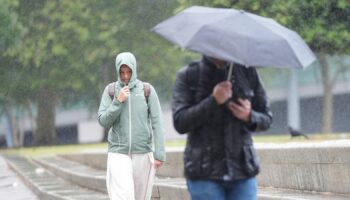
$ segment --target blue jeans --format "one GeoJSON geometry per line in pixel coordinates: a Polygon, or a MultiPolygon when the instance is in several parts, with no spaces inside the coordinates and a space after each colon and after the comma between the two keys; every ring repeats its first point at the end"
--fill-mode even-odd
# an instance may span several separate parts
{"type": "Polygon", "coordinates": [[[187,186],[193,200],[256,200],[257,192],[257,183],[255,178],[246,179],[234,181],[208,180],[193,180],[187,179],[187,186]]]}

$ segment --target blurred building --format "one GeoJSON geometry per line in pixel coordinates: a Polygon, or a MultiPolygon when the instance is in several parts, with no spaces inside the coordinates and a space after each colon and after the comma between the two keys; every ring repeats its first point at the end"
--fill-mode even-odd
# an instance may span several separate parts
{"type": "MultiPolygon", "coordinates": [[[[285,69],[281,70],[277,75],[268,81],[264,81],[267,92],[271,103],[271,107],[274,117],[272,127],[263,134],[286,134],[288,131],[288,100],[290,92],[295,93],[299,96],[299,111],[300,129],[306,133],[319,133],[322,127],[323,87],[322,85],[320,71],[317,65],[313,65],[303,70],[296,70],[297,74],[297,83],[298,87],[296,91],[289,90],[290,79],[290,71],[285,69]]],[[[83,108],[68,110],[61,110],[57,112],[56,121],[56,128],[58,144],[93,143],[101,142],[103,138],[103,128],[97,123],[97,113],[90,113],[83,108]]],[[[350,132],[350,123],[348,123],[350,118],[350,67],[348,71],[344,71],[338,78],[333,90],[333,132],[343,133],[350,132]]],[[[165,121],[166,139],[181,139],[186,137],[186,135],[180,135],[173,129],[171,108],[168,103],[162,106],[165,121]]],[[[31,146],[33,143],[33,135],[29,118],[18,123],[23,134],[21,139],[24,146],[31,146]]],[[[12,139],[6,137],[10,131],[9,126],[3,117],[0,124],[0,146],[5,147],[6,141],[12,139]]],[[[331,64],[331,75],[339,68],[335,61],[330,60],[331,64]]],[[[350,59],[345,63],[350,66],[350,59]]]]}
{"type": "MultiPolygon", "coordinates": [[[[289,86],[290,84],[290,75],[291,71],[282,71],[267,84],[267,93],[270,98],[271,106],[274,115],[273,126],[266,132],[270,134],[282,134],[288,132],[288,108],[288,98],[290,98],[289,93],[295,94],[299,96],[299,103],[300,130],[306,133],[320,133],[322,125],[323,99],[324,93],[322,83],[322,79],[319,66],[315,63],[313,65],[303,70],[295,70],[297,75],[297,83],[298,87],[296,91],[291,91],[289,86]]],[[[337,80],[332,91],[333,97],[333,119],[332,128],[334,133],[346,133],[350,132],[350,125],[348,122],[350,118],[350,104],[348,103],[350,98],[350,57],[346,57],[342,59],[342,67],[339,63],[339,60],[333,59],[328,60],[330,69],[329,73],[332,80],[338,72],[337,80]]]]}

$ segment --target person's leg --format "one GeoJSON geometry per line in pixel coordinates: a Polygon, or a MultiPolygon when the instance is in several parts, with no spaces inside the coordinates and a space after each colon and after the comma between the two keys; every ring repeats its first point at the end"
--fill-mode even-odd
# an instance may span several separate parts
{"type": "Polygon", "coordinates": [[[230,200],[256,200],[257,198],[257,185],[256,178],[248,178],[250,179],[246,179],[234,181],[230,184],[229,185],[227,189],[227,199],[230,200]]]}
{"type": "Polygon", "coordinates": [[[134,185],[132,173],[132,163],[130,158],[128,155],[116,153],[108,153],[107,164],[106,184],[108,193],[110,200],[134,200],[134,185]]]}
{"type": "Polygon", "coordinates": [[[154,162],[153,154],[151,151],[150,153],[144,154],[132,154],[133,173],[135,192],[135,199],[138,200],[150,200],[151,198],[152,192],[155,173],[154,162]]]}
{"type": "Polygon", "coordinates": [[[225,191],[221,184],[217,181],[205,180],[194,180],[186,179],[189,192],[191,196],[192,200],[225,200],[225,191]]]}

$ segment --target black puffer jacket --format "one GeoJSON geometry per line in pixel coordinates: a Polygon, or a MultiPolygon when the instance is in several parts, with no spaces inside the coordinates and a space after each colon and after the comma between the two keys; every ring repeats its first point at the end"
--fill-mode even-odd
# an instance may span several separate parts
{"type": "Polygon", "coordinates": [[[173,91],[173,100],[172,105],[174,125],[176,130],[181,134],[187,133],[188,136],[184,159],[185,167],[185,177],[191,179],[208,179],[235,180],[255,176],[259,171],[259,166],[251,136],[251,131],[262,131],[268,129],[272,122],[272,116],[266,95],[255,68],[249,68],[239,65],[234,65],[233,76],[233,93],[245,94],[250,100],[252,104],[252,111],[249,123],[245,123],[234,117],[225,105],[217,105],[212,93],[214,87],[218,83],[226,80],[228,70],[219,70],[208,58],[204,57],[201,61],[192,63],[179,71],[176,80],[173,91]]]}

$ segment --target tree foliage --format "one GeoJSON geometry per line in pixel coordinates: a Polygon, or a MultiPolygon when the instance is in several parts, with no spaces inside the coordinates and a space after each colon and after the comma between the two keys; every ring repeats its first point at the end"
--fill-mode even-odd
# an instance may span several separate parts
{"type": "Polygon", "coordinates": [[[31,98],[38,103],[37,130],[35,137],[36,144],[52,144],[55,140],[55,129],[54,125],[55,119],[55,107],[58,101],[65,91],[79,91],[85,80],[89,78],[83,71],[84,61],[82,58],[80,49],[85,47],[84,45],[88,38],[88,31],[83,22],[89,17],[82,1],[38,1],[19,1],[18,8],[18,13],[20,21],[25,25],[25,33],[22,38],[21,46],[11,51],[12,55],[19,58],[20,63],[24,69],[27,78],[25,83],[27,86],[26,91],[30,91],[27,97],[24,92],[22,98],[31,98]],[[33,98],[32,94],[36,94],[33,98]]]}
{"type": "Polygon", "coordinates": [[[8,96],[6,95],[4,94],[12,93],[11,87],[21,79],[17,78],[22,76],[17,72],[21,69],[16,65],[18,64],[15,59],[11,59],[8,54],[10,49],[14,47],[19,45],[20,41],[21,34],[23,30],[23,28],[19,22],[18,24],[18,16],[12,8],[16,2],[5,0],[0,0],[0,61],[1,59],[0,66],[0,85],[4,86],[0,88],[0,102],[4,103],[14,99],[9,96],[14,96],[13,94],[8,96]]]}
{"type": "Polygon", "coordinates": [[[313,51],[316,52],[318,58],[320,71],[322,75],[322,81],[324,93],[323,103],[322,132],[327,133],[332,133],[333,100],[332,91],[337,79],[339,73],[345,73],[344,68],[338,68],[333,76],[330,72],[330,68],[335,67],[330,65],[329,58],[335,55],[345,55],[350,53],[350,3],[346,0],[327,0],[303,2],[304,1],[291,1],[296,6],[290,6],[288,13],[290,17],[289,22],[292,28],[296,29],[310,46],[313,51]]]}
{"type": "MultiPolygon", "coordinates": [[[[116,54],[123,51],[131,51],[136,55],[139,65],[139,78],[153,84],[163,99],[169,99],[171,92],[171,84],[175,77],[175,71],[190,54],[186,54],[171,46],[162,39],[151,32],[150,28],[160,21],[171,15],[175,5],[175,1],[162,1],[152,0],[141,2],[135,0],[129,1],[119,1],[107,0],[103,1],[35,0],[31,1],[21,0],[14,0],[10,5],[10,11],[3,16],[18,16],[18,24],[23,24],[23,33],[19,38],[19,45],[11,44],[5,48],[9,56],[7,61],[2,60],[1,64],[7,67],[3,74],[8,79],[3,79],[1,95],[9,99],[20,99],[25,103],[29,101],[37,102],[37,130],[35,136],[36,144],[46,144],[55,143],[55,111],[58,106],[68,106],[80,104],[91,107],[95,113],[98,107],[101,92],[108,83],[116,80],[114,61],[116,54]]],[[[14,35],[8,31],[7,35],[14,35]]],[[[8,37],[11,41],[15,37],[8,37]]]]}
{"type": "MultiPolygon", "coordinates": [[[[0,0],[0,55],[1,61],[0,86],[0,101],[16,106],[25,105],[34,101],[37,105],[37,133],[38,143],[54,143],[54,134],[55,108],[80,104],[96,112],[100,100],[101,92],[108,83],[116,80],[116,73],[114,63],[115,56],[121,51],[129,51],[135,54],[138,62],[138,75],[141,80],[149,82],[155,87],[163,102],[170,101],[172,85],[178,69],[192,60],[198,58],[198,54],[187,51],[182,51],[177,47],[149,30],[158,23],[187,7],[195,4],[200,5],[218,7],[231,7],[237,9],[241,9],[264,16],[273,18],[278,22],[298,32],[318,55],[348,54],[350,41],[349,32],[350,23],[349,2],[345,0],[280,1],[274,0],[248,0],[244,1],[234,0],[194,0],[190,1],[178,0],[161,1],[157,0],[138,1],[136,0],[122,1],[106,0],[102,1],[94,0],[89,1],[81,0],[72,1],[66,0],[0,0]]],[[[272,76],[270,71],[268,76],[272,76]]]]}

